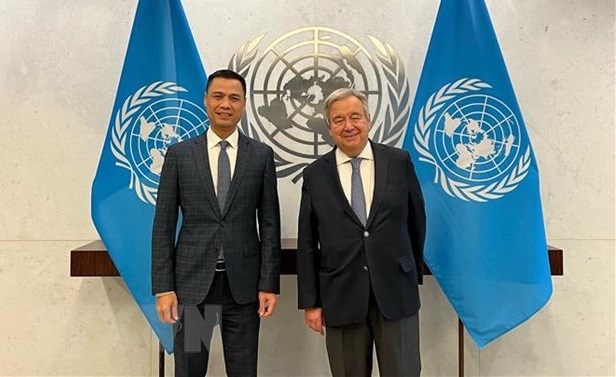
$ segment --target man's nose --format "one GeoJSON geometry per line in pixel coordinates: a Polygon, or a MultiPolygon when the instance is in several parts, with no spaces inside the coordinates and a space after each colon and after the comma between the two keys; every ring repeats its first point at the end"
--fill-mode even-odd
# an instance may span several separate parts
{"type": "Polygon", "coordinates": [[[230,102],[229,98],[225,97],[224,97],[221,99],[220,106],[225,107],[230,107],[230,102]]]}
{"type": "Polygon", "coordinates": [[[347,131],[351,131],[355,129],[355,122],[350,118],[344,120],[344,130],[347,131]]]}

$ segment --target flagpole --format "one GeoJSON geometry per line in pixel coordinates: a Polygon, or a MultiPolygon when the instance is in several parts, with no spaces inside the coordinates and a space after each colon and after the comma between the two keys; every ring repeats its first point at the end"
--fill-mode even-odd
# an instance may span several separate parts
{"type": "Polygon", "coordinates": [[[459,377],[463,377],[464,375],[464,326],[460,318],[458,316],[458,375],[459,377]]]}
{"type": "Polygon", "coordinates": [[[159,377],[164,377],[165,375],[165,351],[162,342],[159,342],[159,374],[158,372],[159,377]]]}

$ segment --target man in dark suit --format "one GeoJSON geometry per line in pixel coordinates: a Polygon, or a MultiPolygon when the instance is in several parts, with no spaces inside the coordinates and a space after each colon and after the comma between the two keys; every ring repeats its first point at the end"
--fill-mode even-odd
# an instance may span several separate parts
{"type": "Polygon", "coordinates": [[[205,96],[205,104],[211,124],[206,134],[168,147],[159,184],[152,242],[152,284],[161,321],[174,324],[174,347],[176,376],[204,376],[207,372],[209,340],[213,324],[218,319],[221,329],[226,371],[229,376],[256,376],[258,340],[260,317],[269,317],[274,310],[279,289],[280,261],[280,220],[275,167],[271,148],[240,133],[236,127],[245,111],[246,87],[244,78],[232,71],[221,70],[209,75],[205,96]],[[178,209],[182,216],[180,230],[176,240],[178,209]],[[212,320],[212,307],[218,312],[212,320]]]}
{"type": "Polygon", "coordinates": [[[370,376],[372,369],[372,350],[375,343],[380,376],[418,376],[421,369],[419,346],[418,311],[420,306],[418,288],[422,280],[423,249],[425,232],[425,214],[422,194],[408,152],[369,141],[370,119],[366,97],[360,92],[347,88],[334,91],[325,101],[325,116],[329,132],[336,144],[335,149],[315,161],[304,170],[298,232],[298,284],[299,308],[305,310],[305,322],[309,328],[322,334],[326,325],[326,345],[333,376],[370,376]]]}

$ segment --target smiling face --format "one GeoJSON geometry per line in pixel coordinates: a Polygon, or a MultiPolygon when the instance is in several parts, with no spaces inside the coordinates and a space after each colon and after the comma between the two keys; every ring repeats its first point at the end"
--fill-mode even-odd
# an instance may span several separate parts
{"type": "Polygon", "coordinates": [[[359,155],[368,141],[370,126],[370,119],[361,100],[354,96],[348,96],[331,103],[328,113],[328,124],[330,136],[331,136],[340,150],[350,157],[355,157],[359,155]]]}
{"type": "Polygon", "coordinates": [[[220,137],[224,139],[234,132],[245,110],[246,100],[244,90],[239,80],[217,77],[210,83],[205,99],[205,104],[210,122],[210,128],[220,137]]]}

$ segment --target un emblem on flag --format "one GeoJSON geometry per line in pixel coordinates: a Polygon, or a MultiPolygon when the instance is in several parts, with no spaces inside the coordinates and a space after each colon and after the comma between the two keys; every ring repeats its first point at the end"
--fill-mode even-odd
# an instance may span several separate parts
{"type": "Polygon", "coordinates": [[[129,188],[135,191],[140,200],[155,206],[160,175],[165,155],[169,146],[178,142],[200,135],[207,129],[209,122],[203,107],[177,95],[188,90],[172,82],[163,82],[159,81],[142,87],[127,98],[115,115],[114,125],[112,129],[111,148],[113,154],[116,158],[116,165],[130,171],[129,188]]]}
{"type": "Polygon", "coordinates": [[[477,79],[462,79],[444,86],[430,96],[426,104],[420,109],[417,123],[414,129],[414,146],[421,156],[420,160],[435,165],[435,183],[439,183],[444,191],[450,195],[466,201],[470,200],[482,202],[499,198],[516,188],[526,175],[531,162],[530,147],[521,143],[520,125],[516,116],[506,103],[493,96],[481,93],[482,89],[492,88],[490,85],[477,79]]]}
{"type": "Polygon", "coordinates": [[[370,44],[363,45],[357,38],[335,29],[324,27],[307,27],[293,30],[277,38],[259,52],[264,36],[260,36],[242,45],[231,59],[229,67],[246,78],[250,86],[249,101],[246,118],[241,121],[240,128],[245,134],[259,140],[264,139],[274,149],[278,178],[289,177],[294,183],[300,179],[302,169],[317,158],[331,149],[334,143],[329,134],[324,117],[324,101],[334,90],[344,87],[356,89],[364,93],[368,99],[372,121],[370,136],[374,141],[394,146],[400,142],[407,125],[410,108],[409,86],[401,59],[390,45],[369,35],[370,44]]]}

